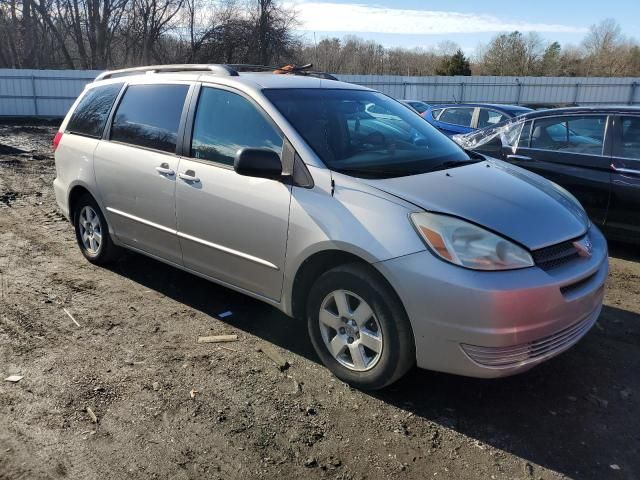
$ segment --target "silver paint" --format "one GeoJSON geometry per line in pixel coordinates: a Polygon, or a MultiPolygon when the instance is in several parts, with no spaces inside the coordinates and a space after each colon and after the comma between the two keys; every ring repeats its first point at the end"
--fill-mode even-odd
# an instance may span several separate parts
{"type": "MultiPolygon", "coordinates": [[[[57,177],[53,183],[57,201],[64,215],[69,216],[69,194],[77,185],[89,190],[106,216],[114,242],[266,302],[292,315],[292,294],[296,275],[306,259],[326,251],[348,252],[379,271],[400,297],[410,320],[416,343],[417,362],[420,367],[478,377],[503,376],[523,371],[553,355],[507,369],[491,369],[474,362],[462,351],[462,344],[487,348],[513,346],[545,338],[600,312],[608,266],[606,241],[595,227],[590,227],[591,254],[550,271],[534,267],[515,271],[493,272],[470,271],[442,261],[429,252],[409,221],[409,213],[426,210],[454,215],[478,224],[534,249],[581,237],[589,226],[583,211],[555,185],[538,176],[502,162],[490,161],[416,176],[382,180],[363,180],[329,171],[299,135],[263,95],[262,88],[363,88],[338,82],[281,75],[257,74],[223,77],[208,74],[180,73],[126,77],[91,84],[88,88],[116,81],[132,83],[199,82],[236,89],[253,98],[279,127],[306,164],[315,184],[312,189],[293,187],[277,181],[238,176],[231,168],[109,141],[64,134],[55,154],[57,177]],[[190,182],[179,178],[192,170],[200,182],[190,182]],[[560,288],[578,284],[564,295],[560,288]]],[[[60,126],[63,132],[69,117],[60,126]]]]}

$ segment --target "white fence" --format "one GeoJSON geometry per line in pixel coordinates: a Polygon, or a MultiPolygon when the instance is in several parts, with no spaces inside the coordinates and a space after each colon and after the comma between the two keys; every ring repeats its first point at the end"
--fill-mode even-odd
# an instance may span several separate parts
{"type": "Polygon", "coordinates": [[[606,104],[627,105],[640,104],[640,78],[561,77],[499,77],[493,76],[415,77],[355,75],[339,75],[341,80],[366,86],[383,92],[396,98],[424,100],[428,103],[450,103],[475,102],[490,103],[546,105],[602,105],[606,104]]]}
{"type": "MultiPolygon", "coordinates": [[[[478,102],[534,105],[640,105],[640,78],[545,77],[423,77],[356,75],[337,75],[341,80],[373,88],[400,99],[418,99],[433,103],[478,102]]],[[[0,116],[60,117],[64,115],[85,84],[93,80],[101,71],[59,70],[22,70],[0,69],[0,116]]]]}
{"type": "Polygon", "coordinates": [[[85,84],[92,81],[101,71],[59,70],[52,70],[0,69],[0,116],[18,116],[59,117],[64,116],[75,99],[83,89],[85,84]]]}

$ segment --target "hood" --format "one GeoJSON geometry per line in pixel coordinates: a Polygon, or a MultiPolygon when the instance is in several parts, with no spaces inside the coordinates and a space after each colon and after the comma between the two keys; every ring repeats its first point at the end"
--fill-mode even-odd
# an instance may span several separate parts
{"type": "Polygon", "coordinates": [[[440,171],[405,177],[376,180],[362,179],[367,184],[431,212],[450,214],[476,223],[534,250],[581,236],[586,232],[589,223],[586,213],[562,188],[535,174],[498,160],[489,160],[440,171]]]}

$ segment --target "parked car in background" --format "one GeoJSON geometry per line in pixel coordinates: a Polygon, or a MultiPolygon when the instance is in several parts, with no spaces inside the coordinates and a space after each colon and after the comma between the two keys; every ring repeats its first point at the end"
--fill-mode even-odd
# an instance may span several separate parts
{"type": "Polygon", "coordinates": [[[432,105],[422,114],[423,118],[433,125],[441,131],[449,136],[462,133],[467,133],[494,125],[506,120],[526,113],[533,110],[522,106],[494,104],[450,104],[448,105],[432,105]]]}
{"type": "Polygon", "coordinates": [[[411,108],[417,112],[418,114],[422,114],[429,108],[429,104],[426,103],[418,100],[399,100],[400,102],[401,103],[411,108]]]}
{"type": "Polygon", "coordinates": [[[466,135],[454,136],[454,140],[462,146],[506,161],[541,175],[564,187],[582,203],[593,222],[603,227],[607,235],[618,240],[640,242],[640,107],[576,107],[570,108],[536,111],[489,128],[466,135]]]}
{"type": "Polygon", "coordinates": [[[56,173],[54,188],[59,208],[74,225],[78,247],[88,261],[100,265],[116,259],[122,247],[133,250],[261,300],[300,320],[289,322],[292,336],[307,331],[320,360],[339,378],[363,389],[379,389],[400,378],[413,366],[488,379],[520,373],[570,348],[594,325],[601,311],[608,266],[607,242],[572,196],[541,177],[464,150],[395,100],[374,90],[321,78],[259,72],[241,73],[227,65],[165,65],[102,73],[77,99],[54,138],[56,173]]]}

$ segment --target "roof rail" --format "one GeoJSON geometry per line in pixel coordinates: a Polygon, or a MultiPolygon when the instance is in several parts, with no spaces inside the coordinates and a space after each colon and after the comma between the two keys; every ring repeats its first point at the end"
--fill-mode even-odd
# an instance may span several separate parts
{"type": "Polygon", "coordinates": [[[238,76],[238,72],[229,66],[224,64],[174,64],[172,65],[161,65],[137,67],[115,70],[104,72],[97,76],[94,81],[97,81],[124,76],[145,73],[174,72],[208,72],[223,76],[238,76]]]}

